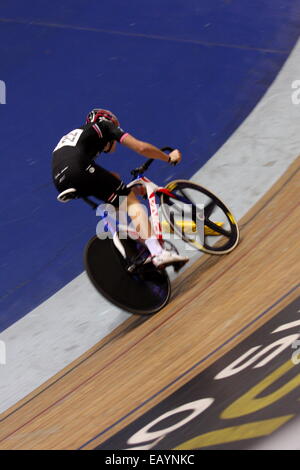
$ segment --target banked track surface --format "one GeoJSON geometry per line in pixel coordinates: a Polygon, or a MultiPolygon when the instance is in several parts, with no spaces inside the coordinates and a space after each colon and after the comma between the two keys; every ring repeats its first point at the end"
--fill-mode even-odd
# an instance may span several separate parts
{"type": "Polygon", "coordinates": [[[271,318],[286,305],[297,297],[297,284],[299,280],[300,262],[296,254],[300,252],[299,176],[300,158],[298,158],[274,186],[248,213],[240,222],[241,232],[241,243],[230,255],[221,257],[203,256],[174,282],[172,299],[167,307],[156,315],[145,320],[131,315],[127,321],[85,354],[14,406],[1,415],[0,449],[93,449],[143,414],[201,372],[271,318]]]}

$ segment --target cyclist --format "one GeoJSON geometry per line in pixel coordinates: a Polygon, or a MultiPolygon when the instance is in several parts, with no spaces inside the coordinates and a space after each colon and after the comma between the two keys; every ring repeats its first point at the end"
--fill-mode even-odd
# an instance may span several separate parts
{"type": "Polygon", "coordinates": [[[151,254],[151,260],[155,266],[160,268],[174,264],[184,265],[190,258],[179,255],[174,251],[168,251],[163,248],[154,233],[143,206],[139,201],[133,191],[127,189],[125,184],[116,174],[109,171],[96,164],[94,160],[100,152],[111,153],[115,151],[117,142],[127,147],[141,155],[148,158],[158,159],[171,163],[178,163],[182,160],[180,150],[175,150],[167,155],[151,144],[137,139],[120,128],[120,124],[116,116],[110,111],[103,109],[93,109],[88,115],[85,124],[63,136],[53,151],[52,167],[54,183],[59,193],[69,188],[75,188],[80,196],[93,196],[121,210],[123,206],[119,206],[119,196],[126,196],[128,214],[140,236],[144,241],[151,254]]]}

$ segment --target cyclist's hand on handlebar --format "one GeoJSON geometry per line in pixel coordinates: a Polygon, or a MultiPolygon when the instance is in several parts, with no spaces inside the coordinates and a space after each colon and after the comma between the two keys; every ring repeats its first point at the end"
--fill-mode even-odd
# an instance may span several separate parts
{"type": "Polygon", "coordinates": [[[177,149],[176,149],[171,152],[170,151],[169,158],[169,163],[175,165],[181,161],[182,157],[182,156],[181,152],[177,149]]]}

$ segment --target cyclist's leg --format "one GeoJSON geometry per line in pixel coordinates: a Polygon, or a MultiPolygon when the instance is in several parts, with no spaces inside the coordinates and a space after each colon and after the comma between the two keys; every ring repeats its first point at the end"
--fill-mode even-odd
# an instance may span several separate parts
{"type": "Polygon", "coordinates": [[[114,174],[93,162],[85,168],[79,168],[74,175],[74,185],[82,197],[83,196],[93,196],[105,203],[113,205],[117,210],[118,206],[118,197],[119,191],[123,191],[122,194],[128,194],[130,191],[126,189],[126,185],[114,174]]]}
{"type": "MultiPolygon", "coordinates": [[[[148,214],[143,205],[138,200],[134,193],[118,178],[110,172],[96,164],[94,162],[84,169],[80,168],[73,169],[69,182],[77,189],[80,195],[85,196],[92,195],[108,204],[112,204],[116,209],[122,210],[126,200],[128,214],[141,238],[144,241],[152,256],[157,258],[164,251],[154,233],[148,218],[148,214]],[[122,200],[119,196],[125,196],[122,200]]],[[[167,259],[167,263],[177,261],[178,256],[174,254],[172,259],[167,259]]]]}
{"type": "Polygon", "coordinates": [[[127,188],[125,184],[120,178],[118,174],[109,171],[98,165],[93,163],[86,168],[75,172],[75,176],[73,184],[82,196],[87,196],[92,195],[108,204],[111,204],[114,208],[120,212],[126,212],[131,219],[135,229],[142,240],[146,240],[152,236],[155,237],[154,243],[157,249],[156,250],[160,249],[160,245],[156,238],[153,233],[146,209],[138,200],[133,191],[127,188]]]}
{"type": "MultiPolygon", "coordinates": [[[[177,265],[177,267],[181,267],[190,259],[180,255],[174,250],[166,251],[161,243],[157,238],[149,221],[147,212],[142,204],[137,199],[134,193],[132,191],[127,197],[127,201],[128,213],[134,225],[136,230],[144,241],[151,255],[152,261],[156,267],[163,267],[172,264],[177,265]]],[[[123,207],[120,204],[120,209],[123,207]]]]}
{"type": "Polygon", "coordinates": [[[128,214],[131,219],[135,229],[139,235],[141,239],[145,241],[149,239],[156,240],[152,243],[157,249],[156,251],[161,249],[161,247],[155,236],[151,223],[150,224],[147,211],[144,206],[144,205],[140,203],[136,196],[134,192],[130,192],[125,201],[120,204],[120,210],[124,210],[127,205],[127,210],[128,214]]]}

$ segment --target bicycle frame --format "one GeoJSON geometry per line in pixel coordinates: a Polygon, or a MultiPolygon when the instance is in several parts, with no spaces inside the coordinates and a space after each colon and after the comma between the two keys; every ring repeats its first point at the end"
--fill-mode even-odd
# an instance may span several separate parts
{"type": "MultiPolygon", "coordinates": [[[[159,217],[159,212],[155,197],[159,193],[163,193],[185,203],[190,202],[185,198],[174,194],[167,189],[156,184],[144,176],[138,176],[138,177],[128,184],[127,183],[127,188],[133,188],[136,186],[142,186],[146,188],[147,198],[150,210],[152,227],[155,235],[158,240],[163,240],[162,228],[159,217]]],[[[102,218],[100,220],[106,218],[106,226],[112,235],[114,244],[125,259],[127,257],[118,232],[123,232],[135,239],[140,239],[139,234],[129,226],[119,223],[117,228],[115,219],[108,214],[101,210],[101,206],[98,206],[96,214],[102,218]]]]}
{"type": "Polygon", "coordinates": [[[159,215],[158,206],[155,199],[155,195],[160,192],[166,194],[170,196],[177,197],[166,189],[157,185],[150,180],[144,176],[140,176],[127,185],[127,188],[132,188],[135,186],[141,185],[144,186],[147,192],[147,197],[150,209],[151,217],[152,224],[155,236],[158,240],[162,240],[162,229],[161,224],[159,219],[159,215]]]}
{"type": "MultiPolygon", "coordinates": [[[[147,170],[154,160],[149,158],[142,166],[131,171],[134,179],[126,187],[130,189],[136,186],[141,186],[145,187],[150,211],[152,227],[153,227],[154,234],[159,241],[163,240],[162,227],[159,218],[159,209],[155,197],[157,193],[162,193],[185,204],[189,204],[192,202],[185,197],[177,194],[172,193],[169,189],[159,186],[143,175],[146,170],[147,170]]],[[[118,231],[123,231],[131,236],[135,239],[139,239],[140,238],[137,232],[129,227],[121,224],[118,225],[118,229],[110,223],[108,223],[108,228],[112,234],[115,245],[124,257],[126,257],[124,248],[123,248],[118,231]]],[[[172,147],[163,147],[161,151],[172,151],[172,147]]],[[[99,206],[97,210],[97,215],[104,217],[98,210],[99,206]]],[[[194,227],[197,228],[197,224],[195,221],[194,227]]],[[[192,232],[194,231],[193,226],[188,228],[192,228],[192,232]]],[[[184,221],[182,226],[184,228],[184,221]]]]}

